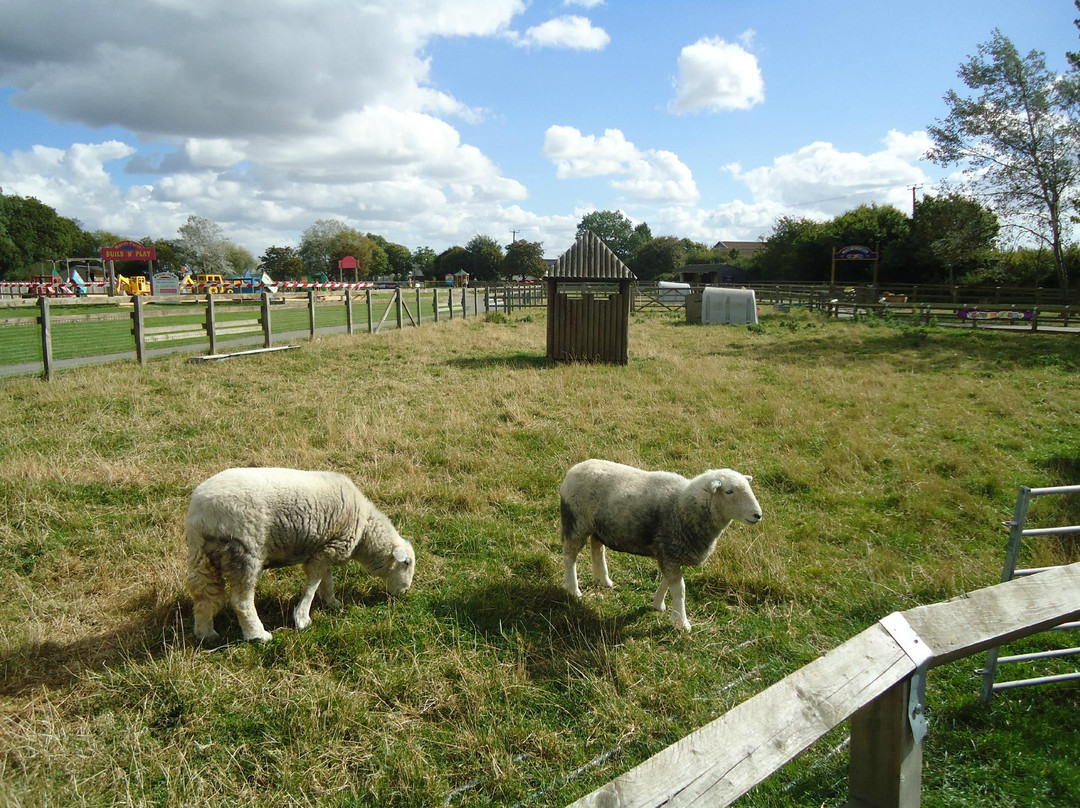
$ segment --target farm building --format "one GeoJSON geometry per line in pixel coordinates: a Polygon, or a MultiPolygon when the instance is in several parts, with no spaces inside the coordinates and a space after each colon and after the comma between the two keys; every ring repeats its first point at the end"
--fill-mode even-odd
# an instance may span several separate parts
{"type": "Polygon", "coordinates": [[[631,285],[637,278],[599,237],[586,230],[546,274],[548,307],[547,312],[547,358],[550,363],[574,361],[600,362],[624,365],[628,364],[628,337],[631,300],[631,285]]]}

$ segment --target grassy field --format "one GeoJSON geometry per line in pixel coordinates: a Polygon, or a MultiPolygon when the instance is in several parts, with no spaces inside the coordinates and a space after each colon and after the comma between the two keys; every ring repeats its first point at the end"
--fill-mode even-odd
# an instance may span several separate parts
{"type": "MultiPolygon", "coordinates": [[[[26,378],[0,383],[0,757],[0,803],[10,806],[560,806],[584,794],[894,611],[936,601],[997,582],[1017,487],[1080,483],[1079,344],[1076,336],[914,328],[769,314],[754,328],[688,326],[667,315],[632,316],[629,366],[545,366],[544,315],[525,312],[369,335],[319,338],[292,352],[197,365],[175,358],[64,371],[51,383],[26,378]],[[267,571],[256,604],[274,639],[266,645],[244,644],[231,610],[219,617],[222,644],[200,648],[191,635],[190,601],[183,587],[182,519],[191,489],[208,475],[235,464],[337,469],[350,475],[418,547],[414,592],[394,602],[356,566],[338,572],[341,612],[315,608],[310,629],[296,633],[287,617],[302,583],[298,569],[267,571]],[[648,604],[658,576],[651,561],[612,553],[612,592],[593,586],[583,554],[581,602],[562,593],[557,489],[568,466],[590,456],[691,474],[725,465],[751,474],[766,517],[758,526],[732,525],[709,564],[686,572],[691,635],[680,635],[648,604]]],[[[930,732],[925,742],[924,806],[1075,806],[1080,803],[1080,692],[1069,686],[1013,691],[980,706],[975,658],[934,669],[929,682],[930,732]]],[[[742,806],[842,806],[846,799],[845,727],[738,802],[742,806]]],[[[1078,503],[1043,499],[1032,510],[1033,524],[1080,524],[1078,503]]],[[[1057,563],[1079,559],[1073,543],[1046,541],[1024,562],[1057,563]]],[[[1028,645],[1069,644],[1056,635],[1028,645]]]]}

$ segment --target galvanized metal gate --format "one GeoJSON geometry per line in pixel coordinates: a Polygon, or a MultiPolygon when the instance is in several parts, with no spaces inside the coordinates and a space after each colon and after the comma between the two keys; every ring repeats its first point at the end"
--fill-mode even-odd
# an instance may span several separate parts
{"type": "MultiPolygon", "coordinates": [[[[1014,578],[1043,572],[1054,567],[1044,567],[1021,569],[1017,567],[1023,538],[1070,534],[1080,534],[1080,525],[1025,529],[1029,507],[1033,498],[1048,495],[1080,495],[1080,485],[1038,488],[1020,487],[1012,521],[1003,523],[1010,531],[1001,582],[1009,581],[1014,578]]],[[[986,704],[995,692],[1007,689],[1080,679],[1080,671],[1062,674],[1005,681],[995,681],[998,665],[1068,656],[1080,654],[1080,647],[1005,656],[999,656],[1000,647],[993,647],[988,652],[985,667],[979,671],[983,676],[980,698],[986,704]]],[[[1069,622],[1056,626],[1054,630],[1080,629],[1080,622],[1069,622]]]]}

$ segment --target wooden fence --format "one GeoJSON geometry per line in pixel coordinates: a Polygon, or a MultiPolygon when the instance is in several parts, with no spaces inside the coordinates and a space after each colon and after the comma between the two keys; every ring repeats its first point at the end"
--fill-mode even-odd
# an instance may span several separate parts
{"type": "Polygon", "coordinates": [[[571,808],[631,808],[697,806],[726,807],[840,724],[850,719],[849,805],[865,808],[913,808],[920,804],[923,737],[927,730],[925,715],[925,680],[929,669],[1047,629],[1080,616],[1080,562],[983,589],[949,601],[895,613],[605,785],[573,803],[571,808]]]}
{"type": "MultiPolygon", "coordinates": [[[[343,331],[352,335],[356,330],[355,306],[365,308],[367,333],[378,333],[392,316],[396,328],[481,313],[486,307],[478,289],[393,289],[384,296],[370,290],[327,293],[312,290],[305,294],[249,295],[163,296],[108,299],[104,302],[131,306],[131,312],[121,310],[88,314],[70,313],[82,307],[101,305],[101,299],[64,300],[64,314],[55,315],[51,309],[56,302],[44,297],[37,298],[38,315],[31,320],[25,317],[3,324],[9,327],[27,329],[22,323],[37,323],[40,353],[34,357],[44,377],[49,380],[58,366],[54,358],[55,327],[75,328],[93,323],[103,326],[131,319],[130,338],[121,341],[120,350],[96,352],[92,342],[77,357],[68,359],[72,363],[107,354],[110,358],[124,358],[132,353],[142,365],[155,353],[183,350],[197,354],[206,345],[206,358],[223,358],[231,354],[219,354],[221,346],[261,343],[259,350],[281,350],[273,345],[275,340],[314,337],[318,331],[343,331]]],[[[34,366],[34,361],[18,364],[7,357],[0,357],[0,366],[34,366]]]]}

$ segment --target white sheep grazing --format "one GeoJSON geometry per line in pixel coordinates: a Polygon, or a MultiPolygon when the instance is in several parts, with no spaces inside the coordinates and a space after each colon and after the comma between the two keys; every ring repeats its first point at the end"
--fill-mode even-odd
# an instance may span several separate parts
{"type": "Polygon", "coordinates": [[[270,640],[253,604],[256,584],[263,568],[303,564],[306,580],[302,595],[292,614],[298,629],[310,624],[310,608],[316,589],[323,603],[334,608],[341,606],[334,596],[333,566],[354,560],[369,573],[383,580],[392,595],[404,594],[412,583],[416,558],[410,542],[401,538],[391,522],[358,489],[349,478],[337,473],[276,468],[231,468],[210,477],[193,490],[185,522],[188,551],[187,585],[194,602],[195,635],[202,640],[215,639],[214,617],[224,607],[226,582],[245,640],[270,640]]]}
{"type": "Polygon", "coordinates": [[[598,583],[611,588],[604,547],[657,559],[662,579],[653,599],[653,607],[664,612],[666,591],[672,591],[671,621],[678,629],[691,630],[685,611],[685,586],[681,567],[702,564],[712,555],[721,532],[735,519],[754,524],[762,519],[762,510],[750,487],[751,477],[729,469],[709,470],[691,480],[677,474],[659,471],[651,472],[604,460],[590,459],[573,466],[567,473],[560,490],[565,590],[580,598],[575,559],[591,535],[592,574],[598,583]]]}

